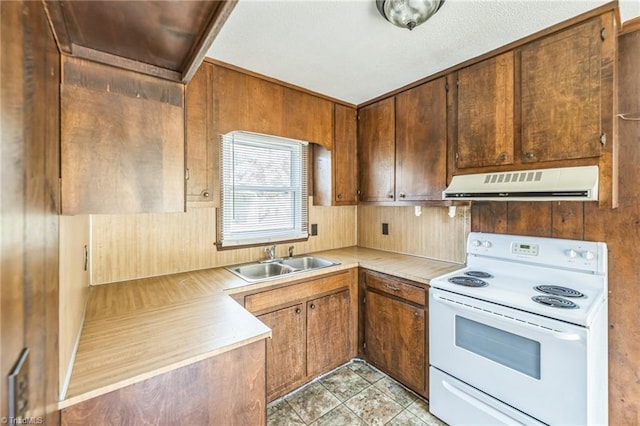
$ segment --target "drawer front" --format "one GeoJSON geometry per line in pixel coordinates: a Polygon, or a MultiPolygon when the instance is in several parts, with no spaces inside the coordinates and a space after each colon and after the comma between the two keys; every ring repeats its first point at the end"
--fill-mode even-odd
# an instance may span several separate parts
{"type": "Polygon", "coordinates": [[[255,294],[249,295],[245,297],[245,309],[253,313],[264,311],[279,306],[281,306],[333,291],[349,287],[352,281],[352,272],[347,271],[342,273],[301,283],[270,290],[255,294]]]}
{"type": "Polygon", "coordinates": [[[366,284],[368,288],[377,290],[406,300],[413,303],[424,306],[426,303],[426,290],[420,287],[411,285],[394,279],[390,277],[374,273],[368,272],[365,275],[366,284]]]}

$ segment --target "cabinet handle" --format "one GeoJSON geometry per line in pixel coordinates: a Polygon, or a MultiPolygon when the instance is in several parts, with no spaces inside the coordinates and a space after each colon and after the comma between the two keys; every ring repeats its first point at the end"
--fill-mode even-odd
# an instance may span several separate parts
{"type": "Polygon", "coordinates": [[[507,157],[506,153],[502,153],[501,155],[500,153],[499,159],[498,157],[499,161],[499,162],[503,162],[506,161],[507,157]]]}
{"type": "Polygon", "coordinates": [[[531,152],[526,152],[528,153],[525,153],[526,158],[529,159],[533,159],[535,157],[535,153],[531,152]]]}
{"type": "Polygon", "coordinates": [[[337,199],[341,200],[343,196],[342,194],[338,194],[337,197],[337,199]]]}
{"type": "Polygon", "coordinates": [[[316,305],[315,307],[315,304],[311,304],[310,307],[310,309],[315,309],[316,305]]]}
{"type": "Polygon", "coordinates": [[[399,196],[401,198],[405,198],[406,194],[405,196],[405,193],[400,193],[399,196]]]}
{"type": "Polygon", "coordinates": [[[420,316],[420,312],[419,311],[415,311],[414,313],[414,317],[417,318],[421,317],[420,316]]]}
{"type": "Polygon", "coordinates": [[[206,191],[202,193],[203,197],[208,198],[210,195],[211,194],[207,191],[206,191]]]}
{"type": "Polygon", "coordinates": [[[391,193],[389,193],[388,196],[389,199],[393,199],[394,197],[395,196],[391,193]]]}
{"type": "Polygon", "coordinates": [[[300,314],[301,313],[301,309],[300,308],[296,308],[295,312],[296,314],[300,314]]]}
{"type": "Polygon", "coordinates": [[[385,287],[393,291],[400,291],[400,288],[396,286],[394,286],[390,284],[385,283],[385,287]]]}

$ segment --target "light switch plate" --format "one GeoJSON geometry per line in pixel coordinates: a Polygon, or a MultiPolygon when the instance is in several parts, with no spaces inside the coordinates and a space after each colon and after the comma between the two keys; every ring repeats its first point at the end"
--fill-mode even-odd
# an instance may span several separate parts
{"type": "Polygon", "coordinates": [[[25,418],[28,409],[29,379],[28,375],[29,371],[29,365],[28,360],[29,352],[29,348],[24,348],[21,353],[16,363],[9,374],[8,379],[8,414],[12,424],[20,419],[25,418]]]}

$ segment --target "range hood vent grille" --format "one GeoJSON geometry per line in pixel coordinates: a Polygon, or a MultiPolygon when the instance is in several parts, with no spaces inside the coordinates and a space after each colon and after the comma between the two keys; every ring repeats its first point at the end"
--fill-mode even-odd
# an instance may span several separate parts
{"type": "Polygon", "coordinates": [[[443,193],[443,199],[468,200],[506,201],[561,201],[565,200],[580,201],[597,201],[598,195],[598,166],[582,166],[578,167],[555,168],[549,169],[462,175],[454,176],[449,186],[443,193]]]}

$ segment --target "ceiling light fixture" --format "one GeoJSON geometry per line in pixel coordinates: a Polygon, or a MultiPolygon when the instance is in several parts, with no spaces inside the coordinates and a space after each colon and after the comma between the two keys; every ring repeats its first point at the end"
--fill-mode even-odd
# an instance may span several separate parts
{"type": "Polygon", "coordinates": [[[437,12],[443,4],[445,0],[376,0],[376,5],[379,12],[386,20],[399,27],[406,28],[410,30],[421,24],[427,20],[437,12]]]}

